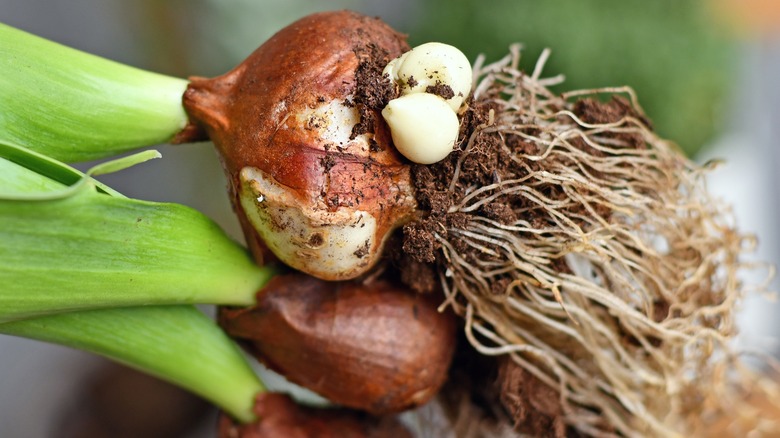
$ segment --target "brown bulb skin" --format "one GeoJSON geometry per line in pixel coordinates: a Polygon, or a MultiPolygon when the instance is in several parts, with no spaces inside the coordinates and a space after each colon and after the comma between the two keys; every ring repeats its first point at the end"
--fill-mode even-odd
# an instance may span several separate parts
{"type": "Polygon", "coordinates": [[[412,189],[409,166],[393,147],[389,129],[380,114],[382,107],[392,96],[392,86],[382,78],[381,67],[408,49],[404,37],[379,20],[348,11],[339,11],[310,15],[288,26],[272,37],[232,71],[214,79],[192,78],[183,102],[192,122],[204,129],[217,148],[228,178],[231,198],[249,245],[259,263],[266,263],[271,252],[287,265],[320,278],[331,280],[352,279],[368,271],[378,260],[385,240],[391,231],[411,219],[416,207],[412,189]]]}
{"type": "Polygon", "coordinates": [[[220,438],[413,438],[408,430],[394,418],[375,418],[357,412],[344,409],[318,409],[298,405],[286,395],[275,393],[266,393],[258,395],[254,408],[257,419],[254,423],[244,425],[238,424],[224,413],[220,418],[218,436],[220,438]]]}
{"type": "Polygon", "coordinates": [[[418,406],[430,400],[438,391],[446,379],[455,344],[455,322],[452,313],[438,313],[435,300],[429,295],[412,294],[383,281],[377,281],[369,285],[353,282],[327,282],[300,274],[275,277],[257,296],[257,305],[251,308],[223,308],[220,312],[220,324],[228,334],[237,339],[261,361],[293,382],[306,387],[340,405],[378,414],[397,412],[418,406]]]}

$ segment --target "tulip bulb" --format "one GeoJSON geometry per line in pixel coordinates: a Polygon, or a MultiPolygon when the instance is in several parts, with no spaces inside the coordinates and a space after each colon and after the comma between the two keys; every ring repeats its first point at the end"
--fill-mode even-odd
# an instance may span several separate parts
{"type": "Polygon", "coordinates": [[[357,277],[373,267],[390,232],[410,219],[416,208],[408,165],[393,147],[390,133],[379,112],[393,96],[393,85],[382,79],[381,69],[408,48],[402,36],[377,19],[345,11],[315,14],[304,18],[277,33],[231,72],[213,79],[193,78],[184,97],[184,105],[191,119],[204,128],[217,147],[228,177],[231,199],[250,247],[260,263],[266,263],[271,253],[287,265],[322,279],[341,280],[357,277]]]}
{"type": "Polygon", "coordinates": [[[369,285],[353,282],[326,282],[300,274],[274,277],[258,295],[256,307],[239,309],[223,308],[220,313],[220,324],[228,334],[237,339],[261,361],[293,382],[304,386],[338,404],[378,414],[396,412],[423,404],[436,394],[446,379],[455,346],[455,323],[454,314],[437,312],[438,301],[433,296],[410,293],[384,281],[378,281],[369,285]]]}

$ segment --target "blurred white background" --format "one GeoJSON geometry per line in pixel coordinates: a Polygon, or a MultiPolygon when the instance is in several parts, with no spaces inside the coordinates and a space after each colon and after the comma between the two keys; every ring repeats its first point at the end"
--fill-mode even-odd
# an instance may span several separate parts
{"type": "MultiPolygon", "coordinates": [[[[153,0],[131,2],[96,0],[0,0],[0,21],[85,51],[143,68],[178,76],[221,74],[282,26],[314,10],[348,8],[379,16],[406,33],[422,25],[420,4],[410,1],[383,2],[379,0],[323,2],[300,0],[281,2],[237,0],[231,2],[214,0],[157,2],[153,0]]],[[[735,48],[725,67],[735,71],[724,105],[728,109],[717,123],[721,127],[694,158],[700,162],[713,157],[724,158],[727,164],[712,176],[711,189],[733,204],[739,228],[758,234],[760,245],[754,260],[780,261],[780,171],[780,36],[777,9],[771,1],[718,1],[723,5],[749,10],[744,16],[733,10],[726,14],[744,20],[732,26],[735,48]]],[[[101,359],[63,348],[0,335],[0,438],[30,438],[58,436],[54,429],[91,375],[104,365],[101,359]]],[[[105,178],[109,185],[134,198],[183,203],[206,213],[238,239],[240,234],[224,193],[225,184],[216,156],[209,144],[160,147],[163,158],[105,178]]],[[[747,299],[740,317],[743,344],[776,353],[779,345],[770,339],[780,334],[779,307],[761,298],[747,299]]],[[[198,436],[211,436],[211,422],[194,433],[198,436]]],[[[759,282],[765,273],[759,271],[748,281],[759,282]]],[[[453,2],[453,9],[466,1],[453,2]]],[[[554,55],[564,48],[553,47],[554,55]]]]}

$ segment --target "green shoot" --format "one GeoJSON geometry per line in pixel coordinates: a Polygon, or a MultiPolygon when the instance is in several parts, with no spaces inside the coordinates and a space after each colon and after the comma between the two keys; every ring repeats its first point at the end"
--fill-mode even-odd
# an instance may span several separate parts
{"type": "Polygon", "coordinates": [[[0,141],[21,145],[63,161],[84,161],[114,155],[143,146],[166,142],[176,135],[187,123],[187,117],[181,105],[181,99],[188,81],[137,69],[57,44],[0,23],[0,100],[2,107],[0,114],[0,141]]]}

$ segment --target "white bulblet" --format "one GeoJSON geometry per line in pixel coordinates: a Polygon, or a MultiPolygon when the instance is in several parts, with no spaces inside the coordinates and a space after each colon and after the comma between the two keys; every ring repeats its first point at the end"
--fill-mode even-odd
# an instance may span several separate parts
{"type": "Polygon", "coordinates": [[[416,47],[390,62],[386,67],[383,72],[399,85],[402,95],[418,93],[433,93],[442,96],[453,110],[457,112],[471,90],[472,80],[472,70],[469,61],[463,53],[455,47],[442,43],[430,42],[416,47]],[[441,91],[441,86],[449,87],[453,94],[449,96],[441,91]]]}
{"type": "Polygon", "coordinates": [[[382,114],[390,128],[393,141],[399,152],[411,161],[421,164],[431,164],[442,160],[452,151],[458,136],[459,128],[459,122],[455,113],[444,99],[432,94],[424,93],[414,93],[405,95],[390,101],[387,106],[383,109],[382,114]]]}

